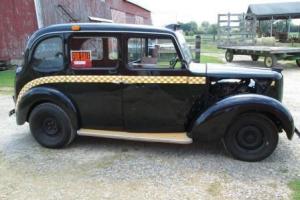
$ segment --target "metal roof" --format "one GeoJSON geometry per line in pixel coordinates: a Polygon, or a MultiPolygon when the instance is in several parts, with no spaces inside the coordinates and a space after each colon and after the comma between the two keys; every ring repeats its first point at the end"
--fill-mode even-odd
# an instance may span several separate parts
{"type": "Polygon", "coordinates": [[[289,17],[294,18],[300,18],[300,1],[296,2],[292,2],[278,3],[256,4],[250,4],[248,8],[247,14],[252,14],[256,16],[258,20],[267,20],[272,18],[277,19],[288,19],[289,17]]]}

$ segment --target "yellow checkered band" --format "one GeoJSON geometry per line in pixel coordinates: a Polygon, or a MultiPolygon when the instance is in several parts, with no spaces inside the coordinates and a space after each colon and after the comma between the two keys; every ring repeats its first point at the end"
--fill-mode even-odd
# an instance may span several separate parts
{"type": "Polygon", "coordinates": [[[38,86],[46,84],[61,83],[112,83],[141,84],[143,83],[148,84],[206,84],[206,77],[199,77],[177,76],[126,76],[116,75],[112,76],[108,75],[97,75],[99,76],[88,75],[78,76],[74,75],[72,76],[51,76],[39,78],[31,81],[26,84],[21,90],[19,94],[17,99],[16,106],[17,106],[20,100],[24,95],[28,91],[32,88],[38,86]]]}

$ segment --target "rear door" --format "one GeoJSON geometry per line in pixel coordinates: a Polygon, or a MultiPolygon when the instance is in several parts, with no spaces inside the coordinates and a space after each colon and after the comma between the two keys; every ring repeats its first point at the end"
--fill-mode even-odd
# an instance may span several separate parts
{"type": "MultiPolygon", "coordinates": [[[[153,132],[181,132],[186,130],[187,118],[195,98],[192,93],[191,87],[188,83],[188,79],[190,73],[179,60],[183,60],[173,37],[164,35],[158,36],[135,36],[133,35],[126,38],[127,54],[125,77],[123,78],[124,88],[123,92],[124,112],[124,120],[125,128],[130,131],[153,132]]],[[[199,88],[198,93],[201,94],[201,88],[199,88]]]]}

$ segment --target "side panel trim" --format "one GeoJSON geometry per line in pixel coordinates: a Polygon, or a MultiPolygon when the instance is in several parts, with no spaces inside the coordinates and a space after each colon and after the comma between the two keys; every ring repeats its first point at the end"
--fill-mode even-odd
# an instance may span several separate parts
{"type": "Polygon", "coordinates": [[[34,87],[46,84],[61,83],[111,83],[118,84],[122,83],[137,84],[206,84],[206,77],[199,77],[177,76],[132,76],[112,75],[114,76],[106,75],[101,75],[97,76],[89,75],[78,76],[74,75],[75,76],[51,76],[35,79],[27,83],[21,90],[18,96],[16,103],[16,107],[18,107],[18,104],[25,93],[34,87]]]}

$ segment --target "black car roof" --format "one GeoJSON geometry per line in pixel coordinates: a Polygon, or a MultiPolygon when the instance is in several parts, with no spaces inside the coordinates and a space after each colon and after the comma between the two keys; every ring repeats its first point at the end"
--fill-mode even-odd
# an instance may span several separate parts
{"type": "Polygon", "coordinates": [[[71,31],[71,27],[75,25],[77,25],[81,27],[81,31],[94,31],[92,30],[99,31],[112,31],[133,32],[153,32],[158,33],[156,32],[163,33],[173,33],[173,31],[169,29],[146,25],[132,25],[126,24],[106,23],[71,23],[67,24],[62,24],[52,25],[45,28],[40,29],[38,32],[52,32],[67,31],[71,31]]]}
{"type": "Polygon", "coordinates": [[[126,24],[106,23],[70,23],[66,24],[61,24],[53,25],[43,28],[40,29],[34,33],[30,39],[29,44],[33,42],[36,39],[43,35],[48,34],[60,32],[72,32],[72,26],[76,25],[80,26],[80,31],[73,31],[75,32],[86,31],[90,32],[94,31],[101,32],[101,31],[106,32],[119,32],[132,33],[130,32],[139,33],[149,33],[170,34],[174,35],[174,31],[170,29],[157,27],[146,25],[132,25],[126,24]]]}

